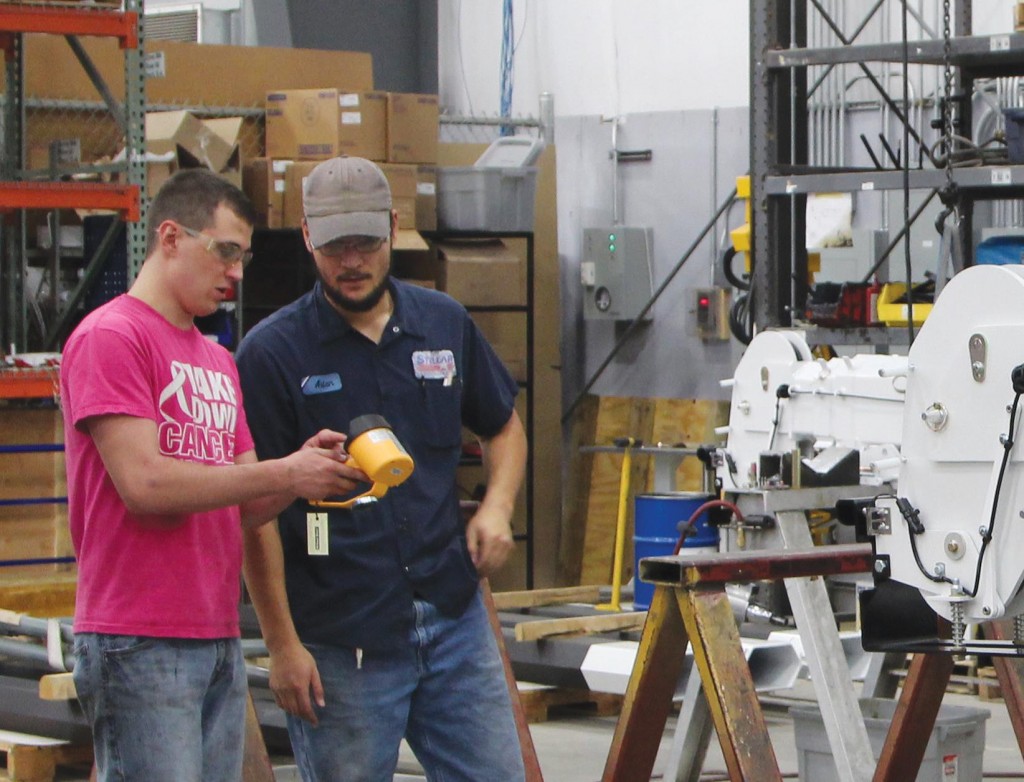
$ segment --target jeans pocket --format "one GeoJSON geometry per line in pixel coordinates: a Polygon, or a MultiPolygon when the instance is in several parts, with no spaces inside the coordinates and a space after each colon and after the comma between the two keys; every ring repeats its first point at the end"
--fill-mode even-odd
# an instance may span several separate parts
{"type": "Polygon", "coordinates": [[[101,647],[103,655],[108,658],[122,658],[151,648],[154,644],[154,640],[148,637],[125,635],[106,635],[101,637],[101,647]]]}

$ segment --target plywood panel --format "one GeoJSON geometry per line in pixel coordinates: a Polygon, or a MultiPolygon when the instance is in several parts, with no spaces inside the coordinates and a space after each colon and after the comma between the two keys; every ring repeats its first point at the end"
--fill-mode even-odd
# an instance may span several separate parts
{"type": "MultiPolygon", "coordinates": [[[[714,427],[725,425],[728,421],[729,405],[728,401],[675,399],[655,399],[655,413],[650,443],[673,446],[677,445],[690,448],[718,442],[714,427]]],[[[684,457],[676,473],[676,489],[683,491],[698,491],[702,489],[702,465],[696,457],[684,457]]],[[[648,474],[645,489],[650,492],[654,487],[654,472],[653,467],[648,474]]]]}
{"type": "MultiPolygon", "coordinates": [[[[590,489],[588,497],[580,577],[580,584],[611,584],[623,458],[622,454],[601,452],[593,455],[590,489]]],[[[602,397],[594,437],[594,445],[611,445],[616,438],[629,437],[645,441],[650,439],[654,410],[653,400],[628,397],[602,397]]],[[[647,466],[643,459],[633,459],[629,486],[645,485],[647,466]]],[[[631,536],[633,508],[630,500],[626,506],[625,536],[631,536]]]]}
{"type": "MultiPolygon", "coordinates": [[[[611,584],[622,462],[622,453],[581,453],[581,445],[610,445],[618,437],[631,436],[649,444],[696,446],[715,442],[714,428],[727,420],[728,403],[709,400],[653,399],[625,397],[588,397],[578,406],[571,436],[573,455],[570,463],[566,515],[561,553],[561,566],[565,584],[611,584]]],[[[620,580],[625,584],[633,575],[634,499],[636,494],[651,491],[654,485],[654,456],[634,452],[623,539],[623,567],[620,580]]],[[[677,471],[675,489],[695,491],[702,489],[702,467],[696,458],[686,457],[677,471]]]]}
{"type": "MultiPolygon", "coordinates": [[[[0,565],[5,561],[74,556],[68,530],[66,504],[0,505],[0,565]]],[[[5,500],[67,497],[63,452],[42,453],[0,454],[0,497],[5,500]]],[[[62,423],[59,410],[55,406],[29,407],[17,402],[0,408],[0,445],[59,444],[63,439],[62,423]]],[[[45,581],[56,574],[74,571],[71,565],[33,565],[29,566],[0,567],[0,578],[20,580],[38,578],[45,581]]]]}

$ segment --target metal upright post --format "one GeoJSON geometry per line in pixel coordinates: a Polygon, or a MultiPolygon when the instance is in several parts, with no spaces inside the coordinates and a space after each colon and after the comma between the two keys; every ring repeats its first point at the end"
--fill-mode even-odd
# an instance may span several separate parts
{"type": "MultiPolygon", "coordinates": [[[[24,213],[13,212],[0,223],[0,250],[3,254],[1,282],[5,312],[2,325],[2,352],[13,346],[21,350],[27,350],[27,318],[24,289],[24,213]]],[[[23,165],[24,94],[22,81],[23,69],[23,39],[21,33],[10,33],[5,38],[6,47],[5,58],[6,92],[3,116],[3,158],[0,162],[0,178],[7,181],[14,180],[23,165]]]]}
{"type": "Polygon", "coordinates": [[[146,105],[144,51],[144,0],[125,0],[125,11],[137,14],[137,47],[125,47],[125,99],[124,112],[126,120],[126,154],[128,183],[139,187],[140,214],[138,221],[127,222],[128,284],[134,280],[145,258],[148,208],[147,187],[147,174],[145,160],[145,111],[146,105]]]}
{"type": "Polygon", "coordinates": [[[802,306],[806,295],[806,251],[804,245],[804,208],[807,196],[767,197],[764,179],[784,166],[806,162],[807,148],[806,93],[806,68],[772,69],[767,65],[767,51],[806,45],[806,5],[788,0],[751,0],[751,150],[750,154],[752,209],[751,241],[754,319],[757,328],[789,325],[794,304],[802,306]]]}

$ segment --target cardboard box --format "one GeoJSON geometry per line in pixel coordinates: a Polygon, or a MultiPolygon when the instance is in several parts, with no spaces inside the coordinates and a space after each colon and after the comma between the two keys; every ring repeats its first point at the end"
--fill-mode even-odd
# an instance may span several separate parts
{"type": "Polygon", "coordinates": [[[387,124],[387,161],[394,163],[413,163],[436,164],[438,155],[439,111],[437,95],[406,93],[388,93],[387,124]]]}
{"type": "Polygon", "coordinates": [[[360,157],[379,162],[386,160],[386,138],[387,94],[383,92],[342,92],[338,94],[339,112],[338,137],[338,154],[360,157]]]}
{"type": "Polygon", "coordinates": [[[157,159],[160,157],[155,155],[150,158],[147,154],[147,160],[146,167],[147,175],[146,188],[148,197],[153,198],[159,191],[163,185],[172,175],[177,169],[177,164],[175,160],[168,155],[166,160],[157,159]]]}
{"type": "Polygon", "coordinates": [[[525,276],[525,264],[520,256],[499,240],[475,240],[462,242],[448,241],[438,243],[438,252],[443,262],[440,266],[439,288],[466,306],[520,306],[526,303],[525,276]]]}
{"type": "Polygon", "coordinates": [[[502,362],[517,381],[525,381],[527,373],[526,321],[523,313],[515,312],[490,312],[474,311],[470,315],[502,362]]]}
{"type": "Polygon", "coordinates": [[[382,92],[352,92],[326,88],[309,90],[279,90],[266,95],[266,156],[273,158],[324,159],[340,155],[356,156],[383,162],[386,152],[386,138],[387,94],[382,92]]]}
{"type": "Polygon", "coordinates": [[[271,92],[266,95],[266,155],[271,158],[294,159],[326,159],[337,155],[339,118],[338,91],[333,89],[314,89],[310,90],[290,90],[271,92]]]}
{"type": "Polygon", "coordinates": [[[148,112],[145,117],[146,150],[158,154],[174,152],[180,167],[200,165],[218,173],[226,167],[237,144],[233,146],[201,120],[186,110],[164,112],[148,112]]]}
{"type": "Polygon", "coordinates": [[[429,165],[419,165],[417,169],[416,216],[415,226],[418,230],[433,231],[437,230],[437,167],[429,165]]]}
{"type": "Polygon", "coordinates": [[[227,145],[231,150],[225,163],[217,172],[241,189],[242,179],[243,159],[240,144],[244,117],[231,117],[211,118],[202,120],[203,124],[227,145]]]}
{"type": "Polygon", "coordinates": [[[245,162],[242,173],[243,189],[256,208],[261,224],[269,228],[280,228],[284,226],[284,208],[287,170],[294,162],[289,160],[272,160],[268,158],[256,158],[245,162]]]}
{"type": "Polygon", "coordinates": [[[388,180],[391,191],[393,208],[398,212],[398,228],[403,229],[417,229],[416,218],[417,166],[408,164],[381,164],[381,169],[388,180]]]}
{"type": "MultiPolygon", "coordinates": [[[[145,41],[147,59],[160,60],[163,75],[149,75],[146,80],[146,98],[152,104],[181,104],[212,106],[258,106],[264,99],[269,85],[278,90],[311,89],[328,85],[343,85],[350,91],[374,90],[372,59],[370,53],[296,48],[200,44],[154,39],[145,41]]],[[[25,94],[34,97],[94,101],[99,97],[88,75],[61,35],[29,34],[25,36],[25,94]]],[[[124,97],[124,53],[112,38],[82,37],[81,43],[113,94],[121,101],[124,97]]],[[[91,112],[90,121],[96,122],[96,114],[91,112]]],[[[83,159],[89,159],[84,148],[83,159]]]]}
{"type": "Polygon", "coordinates": [[[302,181],[320,161],[296,161],[287,167],[284,177],[285,184],[283,198],[283,218],[282,227],[289,228],[300,228],[304,217],[304,212],[302,200],[302,181]]]}

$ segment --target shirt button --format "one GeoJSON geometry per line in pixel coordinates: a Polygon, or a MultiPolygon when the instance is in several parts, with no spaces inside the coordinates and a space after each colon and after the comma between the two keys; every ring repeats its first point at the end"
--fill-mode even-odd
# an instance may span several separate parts
{"type": "Polygon", "coordinates": [[[410,571],[410,567],[408,566],[404,566],[403,569],[406,573],[409,573],[410,571]]]}
{"type": "Polygon", "coordinates": [[[392,332],[397,334],[398,333],[400,332],[400,327],[396,325],[392,327],[392,332]]]}

